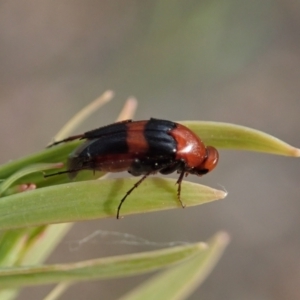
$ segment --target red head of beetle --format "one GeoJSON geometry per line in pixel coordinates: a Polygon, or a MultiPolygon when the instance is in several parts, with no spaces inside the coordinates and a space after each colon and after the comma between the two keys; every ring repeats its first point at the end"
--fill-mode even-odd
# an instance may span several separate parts
{"type": "Polygon", "coordinates": [[[213,147],[211,146],[207,146],[206,149],[207,154],[205,158],[200,165],[199,165],[194,168],[194,172],[190,172],[192,173],[199,176],[206,174],[211,171],[215,168],[218,162],[219,158],[219,154],[217,150],[213,147]]]}
{"type": "Polygon", "coordinates": [[[185,162],[185,169],[187,173],[194,174],[200,176],[204,175],[213,170],[216,166],[218,162],[219,156],[218,151],[214,147],[210,146],[206,147],[200,138],[192,131],[186,127],[180,124],[177,124],[176,128],[169,133],[173,136],[177,143],[176,159],[181,160],[185,162]]]}

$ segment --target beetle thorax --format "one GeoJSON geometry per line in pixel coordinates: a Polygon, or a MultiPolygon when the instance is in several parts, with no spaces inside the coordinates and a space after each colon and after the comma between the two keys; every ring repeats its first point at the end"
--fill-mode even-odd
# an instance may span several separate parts
{"type": "Polygon", "coordinates": [[[170,134],[173,136],[177,143],[177,147],[176,158],[178,160],[184,160],[188,168],[192,169],[198,166],[203,162],[206,157],[206,148],[200,138],[187,128],[179,124],[178,124],[177,128],[173,130],[170,134]]]}

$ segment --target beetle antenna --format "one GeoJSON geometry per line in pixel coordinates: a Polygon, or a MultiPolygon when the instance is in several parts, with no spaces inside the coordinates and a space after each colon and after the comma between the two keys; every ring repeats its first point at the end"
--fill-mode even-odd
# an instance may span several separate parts
{"type": "Polygon", "coordinates": [[[44,175],[44,178],[50,177],[62,174],[77,172],[83,169],[76,169],[74,170],[67,170],[54,173],[50,174],[44,175]]]}
{"type": "Polygon", "coordinates": [[[81,139],[84,138],[84,134],[81,134],[77,135],[71,136],[62,140],[54,142],[47,146],[47,148],[49,148],[56,145],[66,142],[72,141],[77,139],[81,139]]]}

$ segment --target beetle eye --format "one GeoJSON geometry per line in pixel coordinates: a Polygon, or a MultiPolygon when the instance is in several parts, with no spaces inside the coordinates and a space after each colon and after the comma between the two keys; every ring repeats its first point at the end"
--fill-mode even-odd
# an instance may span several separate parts
{"type": "Polygon", "coordinates": [[[203,175],[211,171],[215,168],[217,164],[219,159],[219,155],[217,149],[211,146],[207,146],[206,149],[207,153],[207,157],[206,158],[202,163],[202,164],[197,167],[196,170],[198,175],[203,175]]]}

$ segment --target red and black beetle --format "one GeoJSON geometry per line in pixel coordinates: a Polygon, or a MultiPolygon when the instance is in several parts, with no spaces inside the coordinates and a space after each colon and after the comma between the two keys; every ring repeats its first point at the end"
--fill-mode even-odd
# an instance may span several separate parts
{"type": "Polygon", "coordinates": [[[178,187],[177,196],[182,207],[184,207],[180,197],[181,189],[181,185],[184,175],[193,174],[201,176],[209,172],[214,169],[218,162],[219,155],[217,150],[213,147],[204,145],[200,138],[188,128],[180,124],[170,121],[151,118],[150,120],[136,121],[128,120],[116,123],[95,129],[79,135],[69,137],[63,140],[53,143],[49,147],[65,142],[71,141],[77,139],[85,139],[86,141],[72,152],[69,156],[67,170],[53,174],[47,175],[45,177],[67,173],[71,179],[75,177],[78,171],[83,170],[99,170],[109,172],[116,172],[127,171],[134,176],[144,175],[126,194],[121,200],[117,210],[117,218],[119,218],[120,209],[127,196],[148,176],[155,173],[168,174],[175,172],[180,173],[179,177],[177,181],[178,187]]]}

